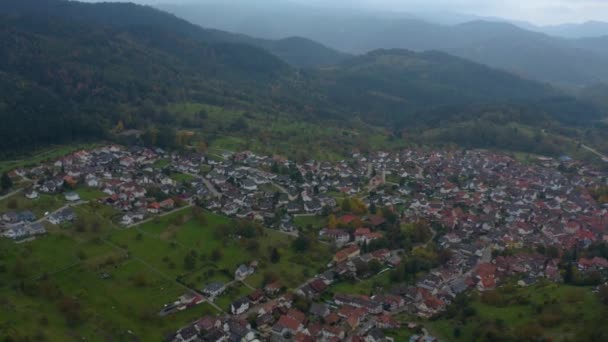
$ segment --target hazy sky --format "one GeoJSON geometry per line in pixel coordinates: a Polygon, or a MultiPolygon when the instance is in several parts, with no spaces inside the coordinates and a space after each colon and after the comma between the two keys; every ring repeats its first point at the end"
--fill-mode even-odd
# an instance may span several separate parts
{"type": "MultiPolygon", "coordinates": [[[[591,20],[608,21],[608,0],[246,0],[250,2],[258,3],[262,6],[270,2],[274,3],[282,1],[289,1],[318,6],[347,7],[351,8],[360,7],[385,11],[417,12],[426,11],[454,12],[484,16],[492,16],[510,19],[527,21],[538,24],[553,24],[590,21],[591,20]]],[[[201,2],[210,0],[122,0],[149,4],[160,3],[168,3],[201,2]]],[[[232,1],[230,0],[214,0],[218,1],[232,1]]]]}
{"type": "MultiPolygon", "coordinates": [[[[408,11],[407,10],[413,8],[434,11],[452,11],[478,15],[503,17],[511,19],[523,20],[541,24],[550,24],[570,22],[581,22],[591,20],[597,20],[608,21],[608,0],[425,0],[352,0],[361,3],[365,6],[374,6],[378,8],[408,11]]],[[[344,0],[334,0],[340,2],[344,0]]]]}

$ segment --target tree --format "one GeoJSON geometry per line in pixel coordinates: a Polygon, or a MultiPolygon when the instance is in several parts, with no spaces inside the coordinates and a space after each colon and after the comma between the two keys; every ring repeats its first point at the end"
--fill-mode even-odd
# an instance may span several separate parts
{"type": "Polygon", "coordinates": [[[307,251],[310,247],[310,241],[307,237],[303,236],[297,236],[299,237],[295,239],[292,244],[292,248],[297,252],[303,252],[307,251]]]}
{"type": "Polygon", "coordinates": [[[123,132],[125,128],[124,125],[123,121],[121,120],[120,119],[115,127],[115,131],[118,133],[119,133],[123,132]]]}
{"type": "Polygon", "coordinates": [[[210,257],[212,261],[216,262],[222,259],[223,255],[223,252],[218,248],[217,248],[213,250],[210,257]]]}
{"type": "Polygon", "coordinates": [[[13,187],[13,183],[8,173],[4,172],[0,180],[0,186],[3,192],[4,191],[8,190],[13,187]]]}
{"type": "Polygon", "coordinates": [[[608,285],[604,285],[599,288],[598,296],[599,295],[601,301],[606,305],[608,305],[608,285]]]}
{"type": "Polygon", "coordinates": [[[352,208],[350,199],[346,198],[342,201],[341,207],[342,211],[346,212],[350,212],[352,208]]]}
{"type": "Polygon", "coordinates": [[[277,250],[278,249],[274,247],[271,249],[270,258],[271,263],[275,264],[279,262],[281,257],[279,251],[277,250]]]}
{"type": "Polygon", "coordinates": [[[329,216],[328,221],[328,228],[331,229],[335,229],[337,227],[338,223],[338,221],[336,217],[333,214],[329,216]]]}
{"type": "Polygon", "coordinates": [[[373,201],[370,205],[369,210],[370,213],[374,215],[377,213],[377,207],[375,203],[373,201]]]}

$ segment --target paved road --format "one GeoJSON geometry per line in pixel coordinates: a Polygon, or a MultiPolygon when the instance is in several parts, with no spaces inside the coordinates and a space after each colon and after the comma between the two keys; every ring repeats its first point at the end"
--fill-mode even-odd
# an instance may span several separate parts
{"type": "Polygon", "coordinates": [[[35,222],[37,223],[41,223],[48,220],[49,217],[55,214],[68,208],[74,207],[89,203],[89,201],[79,201],[77,202],[69,203],[51,213],[50,213],[37,221],[35,222]]]}
{"type": "Polygon", "coordinates": [[[126,226],[126,228],[131,228],[139,226],[154,220],[154,219],[163,217],[185,209],[190,208],[194,205],[190,204],[187,205],[183,207],[177,208],[159,215],[156,215],[142,221],[137,222],[130,225],[126,226]]]}
{"type": "Polygon", "coordinates": [[[21,188],[2,196],[0,196],[0,201],[6,199],[23,191],[23,189],[21,188]]]}
{"type": "Polygon", "coordinates": [[[604,162],[608,162],[608,156],[606,156],[598,151],[586,145],[582,144],[581,146],[585,149],[591,152],[601,158],[604,162]]]}
{"type": "Polygon", "coordinates": [[[220,198],[222,197],[222,195],[215,187],[212,183],[203,176],[197,174],[186,172],[185,174],[189,175],[195,178],[196,179],[200,180],[204,183],[207,188],[215,197],[220,198]]]}

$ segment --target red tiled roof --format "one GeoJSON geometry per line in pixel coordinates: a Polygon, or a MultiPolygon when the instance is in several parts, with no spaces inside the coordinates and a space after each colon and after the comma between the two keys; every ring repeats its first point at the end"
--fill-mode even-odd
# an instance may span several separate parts
{"type": "Polygon", "coordinates": [[[277,323],[278,327],[286,328],[294,332],[298,331],[301,325],[301,323],[292,317],[286,315],[282,315],[277,323]]]}

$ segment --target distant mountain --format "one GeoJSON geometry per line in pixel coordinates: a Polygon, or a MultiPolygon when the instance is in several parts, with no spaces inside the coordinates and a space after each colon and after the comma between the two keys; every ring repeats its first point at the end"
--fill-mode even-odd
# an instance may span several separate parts
{"type": "Polygon", "coordinates": [[[420,53],[394,49],[392,50],[379,50],[348,60],[342,64],[319,73],[319,88],[327,95],[330,102],[349,109],[362,116],[371,118],[376,122],[392,122],[405,116],[414,115],[417,111],[449,105],[468,105],[476,103],[501,103],[528,102],[557,95],[556,91],[548,86],[524,80],[514,75],[439,52],[428,52],[420,53]]]}
{"type": "Polygon", "coordinates": [[[211,2],[166,6],[161,7],[198,24],[236,32],[249,33],[262,37],[275,39],[288,36],[299,36],[311,39],[341,51],[352,53],[365,53],[376,49],[399,48],[418,51],[439,50],[494,67],[507,70],[528,78],[570,86],[586,85],[608,80],[608,53],[600,48],[590,48],[581,42],[555,37],[521,28],[505,21],[475,21],[454,25],[441,25],[418,19],[409,14],[404,15],[329,9],[310,8],[302,5],[285,5],[276,7],[252,6],[248,1],[211,2]]]}
{"type": "Polygon", "coordinates": [[[546,26],[538,27],[538,30],[547,34],[567,38],[584,38],[595,37],[608,36],[608,22],[590,21],[578,24],[566,24],[551,26],[546,26]]]}
{"type": "Polygon", "coordinates": [[[153,26],[157,29],[169,30],[199,41],[210,42],[223,42],[247,44],[264,49],[295,66],[320,66],[338,63],[349,56],[303,38],[297,38],[300,44],[292,44],[294,38],[277,41],[253,38],[249,36],[211,29],[205,29],[169,14],[150,7],[137,5],[130,3],[116,3],[111,6],[101,3],[84,3],[73,1],[51,0],[7,0],[0,2],[0,12],[16,14],[29,13],[36,13],[60,17],[72,20],[85,21],[109,27],[125,28],[147,26],[153,26]],[[306,49],[301,49],[302,44],[306,44],[306,49]]]}

